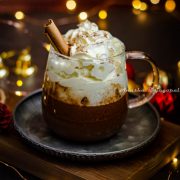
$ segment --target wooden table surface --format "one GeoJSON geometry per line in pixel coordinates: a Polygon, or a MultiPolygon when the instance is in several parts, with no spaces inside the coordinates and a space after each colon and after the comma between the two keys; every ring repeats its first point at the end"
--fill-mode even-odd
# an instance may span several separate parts
{"type": "Polygon", "coordinates": [[[28,172],[34,175],[43,179],[83,179],[94,180],[103,179],[101,180],[110,179],[116,180],[121,179],[145,179],[150,177],[166,164],[170,162],[173,158],[177,156],[180,151],[180,127],[166,121],[161,121],[161,127],[160,132],[158,136],[152,144],[145,149],[138,153],[124,159],[120,159],[116,161],[99,163],[84,163],[70,162],[66,160],[54,158],[49,155],[44,154],[36,151],[22,141],[22,139],[14,132],[8,135],[0,135],[0,160],[8,163],[12,165],[28,172]]]}

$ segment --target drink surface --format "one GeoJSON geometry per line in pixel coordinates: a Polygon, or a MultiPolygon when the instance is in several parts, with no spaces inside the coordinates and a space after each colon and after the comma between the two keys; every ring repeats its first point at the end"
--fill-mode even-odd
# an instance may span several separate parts
{"type": "Polygon", "coordinates": [[[79,24],[77,29],[73,29],[68,31],[64,36],[65,40],[67,41],[70,46],[70,57],[66,57],[62,55],[56,53],[52,47],[49,53],[43,89],[46,91],[46,95],[50,95],[57,100],[61,101],[65,103],[70,104],[81,106],[99,106],[109,104],[118,101],[125,93],[127,86],[127,76],[125,66],[125,48],[123,43],[118,39],[112,36],[109,32],[98,29],[97,25],[88,21],[79,24]]]}

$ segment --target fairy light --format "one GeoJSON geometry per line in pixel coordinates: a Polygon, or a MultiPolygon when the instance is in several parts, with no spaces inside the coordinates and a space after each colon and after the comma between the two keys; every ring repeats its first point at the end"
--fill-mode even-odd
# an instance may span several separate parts
{"type": "Polygon", "coordinates": [[[24,94],[20,91],[15,91],[15,95],[20,96],[22,96],[24,94]]]}
{"type": "Polygon", "coordinates": [[[174,157],[176,158],[173,158],[172,162],[172,166],[176,169],[177,169],[179,162],[178,163],[178,158],[174,157]]]}
{"type": "Polygon", "coordinates": [[[151,0],[149,1],[153,4],[157,4],[161,1],[159,0],[151,0]]]}
{"type": "Polygon", "coordinates": [[[107,17],[107,11],[105,10],[100,10],[98,15],[100,19],[106,19],[107,17]]]}
{"type": "Polygon", "coordinates": [[[88,14],[86,12],[83,12],[79,13],[79,19],[82,20],[86,20],[88,18],[88,14]]]}
{"type": "Polygon", "coordinates": [[[18,20],[20,20],[24,19],[25,16],[23,12],[21,11],[17,11],[15,14],[15,18],[18,20]]]}
{"type": "Polygon", "coordinates": [[[173,162],[172,160],[173,164],[177,164],[178,160],[177,158],[173,158],[173,162]]]}
{"type": "Polygon", "coordinates": [[[66,5],[67,9],[72,11],[73,10],[75,9],[77,4],[76,5],[76,1],[72,0],[68,0],[66,3],[66,5]]]}
{"type": "Polygon", "coordinates": [[[177,65],[180,70],[180,61],[178,61],[177,65]]]}
{"type": "Polygon", "coordinates": [[[133,0],[132,3],[133,8],[136,9],[140,9],[141,5],[141,1],[139,0],[133,0]]]}
{"type": "Polygon", "coordinates": [[[174,0],[167,0],[165,4],[165,10],[168,12],[173,12],[175,10],[176,6],[176,4],[174,0]]]}
{"type": "Polygon", "coordinates": [[[146,11],[148,7],[148,5],[144,2],[142,2],[140,8],[138,8],[142,11],[146,11]]]}
{"type": "Polygon", "coordinates": [[[19,88],[20,87],[23,85],[23,81],[21,80],[17,80],[16,84],[19,88]]]}

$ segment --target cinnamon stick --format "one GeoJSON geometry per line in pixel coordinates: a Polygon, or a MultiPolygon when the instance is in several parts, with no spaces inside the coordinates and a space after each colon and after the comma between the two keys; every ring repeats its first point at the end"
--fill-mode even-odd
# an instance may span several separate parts
{"type": "Polygon", "coordinates": [[[69,47],[65,40],[64,39],[62,35],[55,24],[52,19],[49,19],[47,24],[45,26],[45,32],[54,48],[60,52],[61,53],[65,55],[69,55],[69,47]]]}

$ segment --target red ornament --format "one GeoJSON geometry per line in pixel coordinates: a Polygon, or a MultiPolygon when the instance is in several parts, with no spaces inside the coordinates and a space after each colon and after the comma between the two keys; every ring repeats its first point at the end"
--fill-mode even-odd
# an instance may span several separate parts
{"type": "Polygon", "coordinates": [[[160,112],[164,112],[169,113],[173,111],[174,109],[174,102],[176,98],[177,97],[170,92],[157,92],[153,98],[151,99],[151,103],[155,105],[158,109],[160,112]]]}
{"type": "Polygon", "coordinates": [[[135,72],[133,67],[130,63],[126,63],[126,68],[128,79],[134,80],[135,78],[135,72]]]}
{"type": "Polygon", "coordinates": [[[6,130],[9,130],[11,126],[13,121],[12,120],[12,114],[9,110],[5,104],[0,103],[0,131],[2,132],[6,130]]]}

